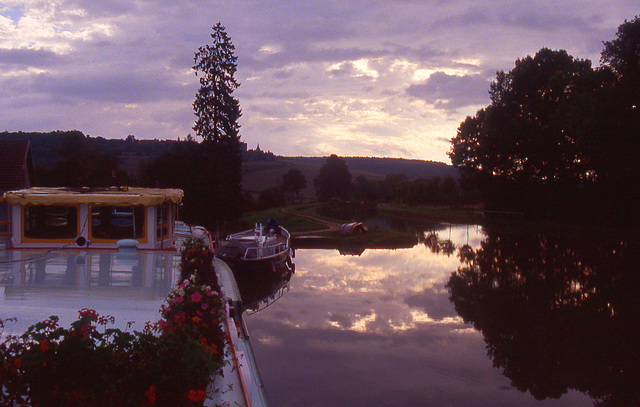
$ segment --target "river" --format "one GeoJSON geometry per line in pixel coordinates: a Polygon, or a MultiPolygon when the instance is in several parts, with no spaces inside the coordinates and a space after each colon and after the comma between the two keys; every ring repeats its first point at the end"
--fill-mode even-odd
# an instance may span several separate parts
{"type": "MultiPolygon", "coordinates": [[[[609,234],[502,233],[473,226],[450,226],[426,229],[416,247],[393,250],[335,250],[301,249],[296,251],[295,270],[279,299],[246,318],[262,377],[273,407],[310,406],[579,406],[640,406],[640,246],[638,239],[609,234]]],[[[46,265],[35,252],[5,251],[0,252],[0,318],[18,317],[18,321],[7,325],[1,335],[22,333],[30,325],[51,315],[60,315],[63,327],[75,319],[78,309],[88,307],[118,318],[117,327],[141,329],[145,321],[157,321],[159,307],[175,282],[167,271],[173,265],[170,253],[154,259],[144,250],[131,258],[105,252],[76,251],[73,258],[54,251],[46,265]],[[116,267],[110,274],[100,272],[107,263],[116,267]]]]}
{"type": "Polygon", "coordinates": [[[601,246],[611,262],[627,243],[613,242],[612,246],[596,241],[584,249],[573,246],[574,242],[534,234],[523,236],[484,231],[476,226],[450,226],[425,234],[420,244],[410,249],[376,250],[347,254],[334,250],[296,250],[296,270],[283,297],[247,319],[260,369],[273,406],[593,406],[596,399],[606,399],[610,405],[638,405],[638,309],[631,304],[615,304],[617,296],[630,294],[610,291],[611,286],[595,277],[627,279],[627,289],[637,291],[637,269],[637,264],[611,272],[597,269],[602,263],[593,255],[601,246]],[[579,271],[569,271],[567,263],[577,262],[579,271]],[[625,332],[614,331],[622,323],[625,332]]]}

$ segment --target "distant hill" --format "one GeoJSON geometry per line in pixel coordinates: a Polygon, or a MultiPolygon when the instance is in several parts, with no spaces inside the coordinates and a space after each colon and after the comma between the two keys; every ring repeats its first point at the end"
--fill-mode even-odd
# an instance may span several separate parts
{"type": "MultiPolygon", "coordinates": [[[[451,176],[458,178],[458,170],[454,167],[440,162],[391,158],[365,157],[343,157],[351,173],[360,172],[375,175],[385,176],[389,174],[405,174],[409,179],[428,178],[436,176],[444,177],[451,176]]],[[[303,162],[321,167],[325,162],[328,157],[280,157],[285,161],[293,163],[303,162]]]]}
{"type": "MultiPolygon", "coordinates": [[[[302,193],[303,198],[315,198],[315,191],[313,187],[313,182],[322,166],[326,161],[327,157],[296,157],[274,156],[269,161],[243,161],[243,179],[242,177],[243,190],[254,193],[258,193],[265,188],[279,185],[282,181],[282,175],[292,168],[297,168],[304,174],[307,180],[307,187],[302,193]]],[[[455,167],[439,162],[390,158],[360,157],[343,157],[354,180],[359,174],[371,179],[382,180],[389,174],[404,174],[410,179],[439,177],[444,178],[450,176],[455,178],[459,177],[458,171],[455,167]]]]}
{"type": "MultiPolygon", "coordinates": [[[[303,197],[313,199],[316,195],[312,184],[321,167],[326,161],[327,157],[292,157],[280,156],[258,150],[248,150],[243,153],[242,182],[243,190],[256,194],[268,187],[281,185],[282,175],[292,168],[298,168],[307,178],[307,187],[302,193],[303,197]]],[[[371,179],[381,180],[390,174],[404,174],[410,179],[453,176],[458,179],[458,172],[456,168],[441,162],[392,158],[360,157],[342,157],[346,162],[354,180],[359,174],[371,179]]],[[[171,149],[178,141],[166,140],[137,140],[132,135],[124,139],[106,139],[102,137],[85,136],[87,141],[103,152],[115,155],[120,169],[128,172],[133,179],[139,179],[139,174],[144,164],[171,149]]],[[[79,130],[57,131],[47,133],[29,132],[0,132],[0,140],[30,140],[34,166],[51,166],[57,161],[56,148],[61,137],[68,134],[82,134],[79,130]]]]}
{"type": "Polygon", "coordinates": [[[34,165],[47,166],[53,165],[56,162],[57,156],[55,149],[58,144],[60,137],[66,134],[83,134],[78,131],[55,131],[47,133],[29,132],[5,132],[0,133],[0,140],[29,140],[34,165]]]}
{"type": "Polygon", "coordinates": [[[66,135],[81,135],[86,137],[87,141],[101,152],[114,155],[117,161],[119,169],[128,172],[132,178],[136,179],[144,164],[156,157],[171,149],[177,141],[169,140],[138,140],[131,136],[124,139],[106,139],[102,137],[95,137],[85,136],[82,132],[75,130],[69,131],[55,131],[46,133],[36,132],[0,132],[0,140],[29,140],[31,149],[34,165],[46,167],[51,166],[57,161],[58,155],[56,149],[61,138],[66,135]]]}

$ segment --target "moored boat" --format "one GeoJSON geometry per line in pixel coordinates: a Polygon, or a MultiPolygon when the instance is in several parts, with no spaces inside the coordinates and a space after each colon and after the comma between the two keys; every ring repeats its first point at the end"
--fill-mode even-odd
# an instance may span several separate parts
{"type": "MultiPolygon", "coordinates": [[[[48,311],[57,307],[68,313],[71,306],[86,307],[85,302],[111,307],[110,311],[128,312],[127,318],[136,318],[138,310],[133,298],[142,292],[146,301],[155,290],[172,290],[179,280],[180,246],[183,240],[190,237],[202,238],[211,246],[210,234],[202,228],[190,227],[177,221],[177,206],[184,196],[180,189],[119,188],[33,188],[8,192],[3,196],[9,212],[8,245],[0,247],[0,291],[3,307],[11,307],[12,300],[24,298],[25,293],[48,311]]],[[[243,317],[244,307],[232,270],[221,259],[214,259],[214,266],[224,298],[223,325],[229,338],[223,377],[216,375],[210,386],[223,391],[211,392],[212,398],[206,400],[205,405],[269,406],[268,400],[259,373],[243,317]]],[[[4,310],[19,313],[22,306],[4,310]]],[[[27,312],[24,316],[28,318],[36,317],[27,312]]]]}
{"type": "Polygon", "coordinates": [[[229,264],[235,275],[239,285],[243,286],[241,280],[254,278],[255,274],[268,273],[278,276],[284,276],[293,271],[294,267],[291,259],[293,254],[290,244],[290,233],[274,219],[269,219],[264,226],[258,224],[252,229],[230,235],[225,239],[218,242],[216,249],[216,256],[229,264]]]}

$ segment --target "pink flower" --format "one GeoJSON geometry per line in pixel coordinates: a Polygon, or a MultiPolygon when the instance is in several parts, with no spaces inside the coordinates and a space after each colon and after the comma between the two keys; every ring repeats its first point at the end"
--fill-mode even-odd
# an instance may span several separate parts
{"type": "Polygon", "coordinates": [[[201,301],[203,297],[202,296],[199,292],[196,292],[191,295],[191,300],[194,302],[199,302],[201,301]]]}
{"type": "Polygon", "coordinates": [[[181,295],[179,298],[178,296],[175,300],[175,302],[179,304],[183,302],[184,300],[184,299],[181,295]]]}
{"type": "Polygon", "coordinates": [[[207,310],[209,308],[209,304],[207,303],[202,303],[201,307],[203,311],[204,310],[207,310]]]}

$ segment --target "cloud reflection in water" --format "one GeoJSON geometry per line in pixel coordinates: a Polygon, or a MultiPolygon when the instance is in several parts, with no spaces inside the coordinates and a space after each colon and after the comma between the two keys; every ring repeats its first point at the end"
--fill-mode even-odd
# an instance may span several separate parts
{"type": "MultiPolygon", "coordinates": [[[[533,397],[513,389],[487,356],[482,336],[461,320],[450,303],[445,285],[460,263],[456,255],[435,254],[422,244],[411,249],[389,250],[367,250],[360,256],[342,256],[335,250],[297,250],[296,255],[296,273],[291,280],[291,290],[268,309],[247,318],[259,364],[272,404],[282,406],[393,406],[404,405],[427,406],[458,405],[488,406],[541,405],[533,397]]],[[[469,239],[465,227],[439,231],[441,238],[451,239],[458,248],[467,243],[477,248],[483,235],[473,230],[469,239]]],[[[558,400],[547,400],[542,405],[590,406],[591,402],[581,394],[571,393],[558,400]]]]}

